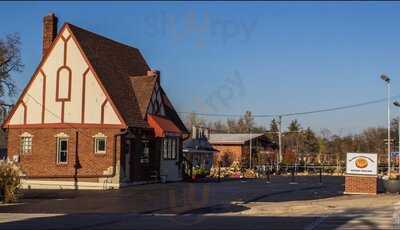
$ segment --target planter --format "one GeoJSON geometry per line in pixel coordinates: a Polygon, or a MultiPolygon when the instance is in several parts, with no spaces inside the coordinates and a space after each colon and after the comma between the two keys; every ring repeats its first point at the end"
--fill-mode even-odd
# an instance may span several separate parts
{"type": "Polygon", "coordinates": [[[383,180],[383,183],[384,191],[390,193],[399,193],[400,191],[400,180],[383,180]]]}

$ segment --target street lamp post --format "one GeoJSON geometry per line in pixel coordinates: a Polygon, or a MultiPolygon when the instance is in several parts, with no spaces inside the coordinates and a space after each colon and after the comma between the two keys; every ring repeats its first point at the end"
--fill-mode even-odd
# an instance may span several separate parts
{"type": "MultiPolygon", "coordinates": [[[[399,167],[399,174],[400,172],[400,116],[398,116],[398,151],[399,167]]],[[[393,104],[397,107],[400,107],[400,102],[396,101],[395,100],[393,104]]]]}
{"type": "Polygon", "coordinates": [[[388,129],[387,133],[388,139],[387,151],[388,165],[388,175],[389,177],[391,172],[390,163],[390,149],[391,145],[390,126],[390,79],[389,77],[385,75],[381,75],[381,79],[385,81],[386,82],[387,94],[387,117],[388,129]]]}

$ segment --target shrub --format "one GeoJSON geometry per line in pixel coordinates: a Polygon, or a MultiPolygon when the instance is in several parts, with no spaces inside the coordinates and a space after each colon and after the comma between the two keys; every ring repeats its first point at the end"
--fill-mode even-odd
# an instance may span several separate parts
{"type": "Polygon", "coordinates": [[[399,175],[396,173],[391,173],[388,179],[391,180],[399,180],[399,175]]]}
{"type": "Polygon", "coordinates": [[[196,167],[193,170],[193,175],[198,176],[200,178],[207,177],[205,176],[209,175],[210,171],[204,168],[196,167]]]}
{"type": "Polygon", "coordinates": [[[3,195],[3,199],[4,203],[6,203],[15,202],[17,198],[17,192],[19,188],[20,185],[19,170],[16,164],[10,161],[1,160],[0,163],[0,188],[1,192],[3,195]]]}

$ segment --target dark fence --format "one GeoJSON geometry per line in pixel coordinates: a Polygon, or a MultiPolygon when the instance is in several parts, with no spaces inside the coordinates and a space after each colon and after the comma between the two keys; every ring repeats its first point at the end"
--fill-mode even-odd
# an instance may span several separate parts
{"type": "MultiPolygon", "coordinates": [[[[264,175],[268,173],[276,175],[289,175],[293,174],[308,175],[320,175],[318,174],[327,175],[344,175],[346,169],[345,165],[286,165],[282,164],[277,167],[277,165],[259,165],[255,166],[255,169],[259,174],[264,175]]],[[[378,165],[378,174],[387,174],[387,165],[378,165]]],[[[399,166],[392,166],[391,171],[399,172],[399,166]]]]}

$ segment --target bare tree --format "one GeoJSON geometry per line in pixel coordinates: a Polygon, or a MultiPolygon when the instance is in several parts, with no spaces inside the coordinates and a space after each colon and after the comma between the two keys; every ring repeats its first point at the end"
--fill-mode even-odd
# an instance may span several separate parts
{"type": "Polygon", "coordinates": [[[198,116],[196,113],[192,112],[185,117],[185,124],[187,129],[191,131],[193,126],[205,126],[206,122],[206,120],[198,116]]]}
{"type": "Polygon", "coordinates": [[[21,58],[20,47],[21,44],[19,35],[15,33],[6,36],[5,39],[0,39],[0,96],[4,96],[6,94],[10,96],[15,96],[16,92],[16,86],[14,81],[12,78],[11,73],[18,72],[22,71],[23,66],[21,58]]]}

